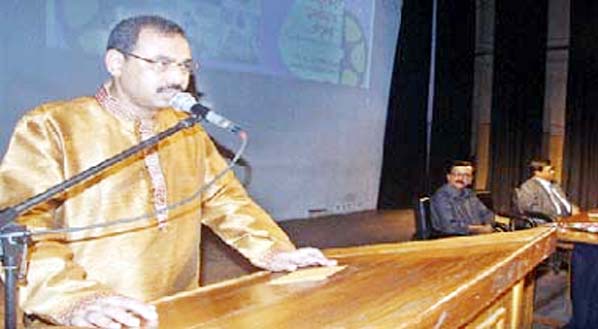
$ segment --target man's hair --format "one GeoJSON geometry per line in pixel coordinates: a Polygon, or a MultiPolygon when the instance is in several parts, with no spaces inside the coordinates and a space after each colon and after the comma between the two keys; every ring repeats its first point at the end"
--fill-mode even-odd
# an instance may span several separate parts
{"type": "Polygon", "coordinates": [[[446,174],[451,174],[454,168],[455,167],[470,167],[474,168],[474,167],[473,163],[469,161],[459,160],[453,160],[455,161],[451,161],[446,167],[446,174]]]}
{"type": "Polygon", "coordinates": [[[530,162],[528,166],[531,175],[533,176],[536,171],[542,171],[544,167],[548,166],[552,166],[550,160],[546,159],[535,159],[531,161],[530,162]]]}
{"type": "Polygon", "coordinates": [[[176,23],[160,16],[150,15],[144,15],[127,18],[119,22],[112,30],[109,36],[107,46],[107,50],[114,49],[126,52],[130,52],[135,48],[141,29],[148,28],[163,34],[177,34],[186,37],[183,29],[176,23]]]}

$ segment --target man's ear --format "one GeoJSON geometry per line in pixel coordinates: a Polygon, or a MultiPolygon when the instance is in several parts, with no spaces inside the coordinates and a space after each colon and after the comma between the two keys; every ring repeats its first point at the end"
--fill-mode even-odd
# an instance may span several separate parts
{"type": "Polygon", "coordinates": [[[119,51],[114,49],[109,49],[106,53],[104,59],[106,68],[110,75],[116,77],[120,76],[122,72],[123,64],[124,66],[125,56],[119,51]]]}

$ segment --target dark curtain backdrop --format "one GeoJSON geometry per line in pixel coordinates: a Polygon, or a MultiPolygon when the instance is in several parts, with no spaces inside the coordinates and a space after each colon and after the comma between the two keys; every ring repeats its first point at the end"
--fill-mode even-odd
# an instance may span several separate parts
{"type": "Polygon", "coordinates": [[[589,209],[598,207],[598,2],[587,0],[571,0],[571,19],[567,100],[566,129],[563,170],[565,187],[571,199],[583,209],[589,209]]]}
{"type": "Polygon", "coordinates": [[[491,126],[491,155],[490,186],[496,211],[509,211],[511,207],[512,189],[517,186],[528,177],[527,164],[532,158],[541,156],[543,99],[544,99],[547,22],[547,0],[521,0],[517,1],[496,1],[493,92],[491,126]]]}
{"type": "Polygon", "coordinates": [[[392,79],[384,142],[384,151],[378,204],[378,208],[386,209],[410,207],[414,196],[422,190],[422,180],[424,176],[426,143],[426,110],[428,87],[431,19],[432,15],[432,0],[404,0],[403,5],[401,23],[392,79]]]}
{"type": "Polygon", "coordinates": [[[384,154],[378,208],[404,208],[412,206],[415,197],[421,194],[429,194],[445,180],[444,167],[448,160],[469,158],[470,153],[471,121],[471,104],[473,85],[473,70],[475,31],[475,1],[438,0],[436,67],[435,91],[430,160],[430,173],[425,173],[426,159],[426,127],[432,19],[432,0],[404,0],[402,12],[403,13],[390,97],[385,136],[384,154]]]}
{"type": "Polygon", "coordinates": [[[475,1],[462,1],[438,0],[438,11],[435,94],[431,142],[430,165],[430,183],[429,190],[432,192],[446,182],[445,169],[450,160],[469,160],[471,153],[472,99],[473,89],[475,40],[475,1]]]}

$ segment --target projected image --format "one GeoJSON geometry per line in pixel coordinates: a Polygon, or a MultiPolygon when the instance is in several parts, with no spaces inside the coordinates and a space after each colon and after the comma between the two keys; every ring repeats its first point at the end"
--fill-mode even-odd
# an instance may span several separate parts
{"type": "MultiPolygon", "coordinates": [[[[312,80],[366,87],[370,83],[366,80],[368,64],[367,45],[362,22],[367,18],[358,16],[352,13],[363,13],[363,0],[358,4],[352,3],[353,7],[349,6],[349,1],[335,0],[312,0],[310,1],[295,1],[283,25],[282,31],[279,36],[280,44],[279,50],[287,68],[296,76],[312,80]]],[[[372,36],[367,36],[370,41],[372,36]]]]}
{"type": "Polygon", "coordinates": [[[139,1],[115,2],[96,0],[77,1],[49,0],[46,4],[46,41],[48,47],[68,51],[84,52],[93,55],[103,54],[110,28],[123,18],[140,14],[157,14],[173,19],[184,27],[203,66],[209,68],[240,72],[254,73],[366,88],[369,88],[369,78],[374,12],[374,0],[199,0],[139,1]]]}

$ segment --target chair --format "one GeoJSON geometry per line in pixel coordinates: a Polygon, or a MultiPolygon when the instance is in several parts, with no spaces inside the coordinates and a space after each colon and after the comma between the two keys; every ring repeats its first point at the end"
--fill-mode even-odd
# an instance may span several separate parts
{"type": "MultiPolygon", "coordinates": [[[[487,190],[476,190],[475,193],[477,198],[490,210],[496,213],[491,192],[487,190]]],[[[512,225],[513,223],[512,216],[509,214],[497,214],[505,218],[509,218],[509,222],[507,223],[496,222],[492,225],[495,231],[502,232],[510,231],[514,230],[512,225]]]]}
{"type": "Polygon", "coordinates": [[[533,227],[555,221],[549,215],[539,212],[523,210],[519,203],[521,192],[519,188],[514,188],[512,196],[512,208],[514,213],[513,215],[521,220],[522,227],[515,227],[515,229],[524,229],[533,227]]]}
{"type": "Polygon", "coordinates": [[[430,208],[430,198],[427,196],[423,196],[416,199],[414,207],[415,217],[415,239],[420,240],[424,240],[431,239],[433,236],[430,208]]]}
{"type": "Polygon", "coordinates": [[[414,207],[415,217],[415,225],[416,231],[414,235],[414,240],[425,240],[458,236],[454,234],[449,234],[438,231],[433,228],[430,209],[431,205],[431,201],[430,197],[426,196],[422,196],[416,199],[414,207]]]}
{"type": "MultiPolygon", "coordinates": [[[[519,188],[514,188],[512,197],[513,209],[517,214],[518,217],[524,220],[524,226],[516,228],[514,229],[525,229],[548,223],[554,222],[556,219],[544,213],[533,211],[523,210],[519,203],[520,194],[521,192],[519,188]]],[[[573,247],[571,243],[563,242],[557,242],[557,246],[555,252],[548,257],[542,264],[552,270],[555,274],[564,268],[568,269],[570,265],[570,260],[573,247]]]]}
{"type": "Polygon", "coordinates": [[[505,212],[497,212],[494,208],[493,198],[491,191],[485,190],[476,190],[475,192],[478,199],[489,209],[494,212],[498,215],[504,218],[508,219],[508,222],[497,222],[493,225],[496,231],[503,232],[529,228],[537,226],[536,225],[523,216],[520,215],[517,211],[505,212]]]}
{"type": "Polygon", "coordinates": [[[490,191],[486,190],[476,190],[475,192],[478,199],[489,209],[494,211],[494,207],[492,195],[490,191]]]}

